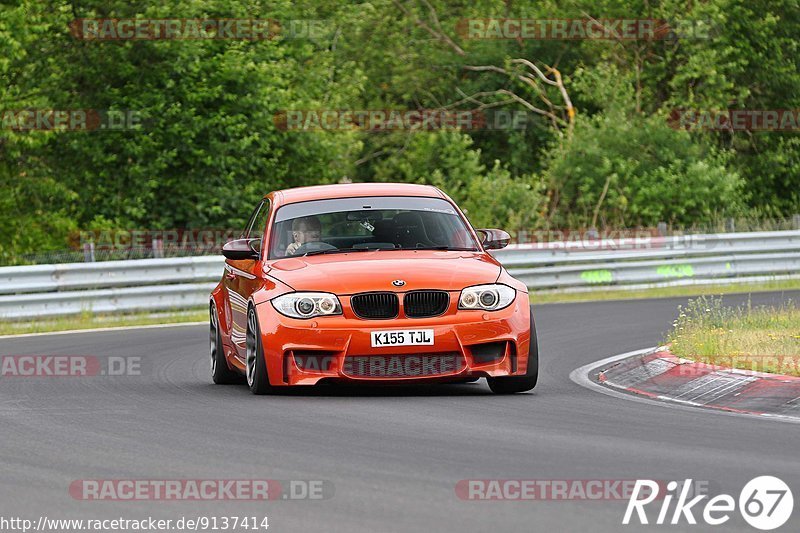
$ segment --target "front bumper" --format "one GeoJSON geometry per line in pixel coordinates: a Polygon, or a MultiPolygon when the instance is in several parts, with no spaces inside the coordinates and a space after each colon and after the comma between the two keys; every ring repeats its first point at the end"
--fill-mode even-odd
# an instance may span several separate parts
{"type": "Polygon", "coordinates": [[[356,317],[349,308],[349,297],[341,297],[344,315],[303,320],[290,318],[277,312],[269,301],[256,306],[262,337],[262,343],[270,383],[274,386],[313,385],[322,380],[357,382],[416,382],[456,380],[461,378],[524,375],[527,367],[530,332],[530,307],[527,293],[518,292],[515,301],[507,308],[495,312],[457,310],[455,301],[444,315],[420,319],[400,318],[389,320],[367,320],[356,317]],[[433,329],[434,345],[382,347],[372,348],[370,332],[374,331],[433,329]]]}

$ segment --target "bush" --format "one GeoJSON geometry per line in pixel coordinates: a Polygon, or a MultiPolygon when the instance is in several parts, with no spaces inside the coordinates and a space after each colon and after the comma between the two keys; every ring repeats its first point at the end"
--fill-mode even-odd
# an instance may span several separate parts
{"type": "Polygon", "coordinates": [[[605,107],[592,117],[578,117],[572,136],[555,144],[550,151],[544,174],[552,195],[551,215],[556,224],[577,226],[592,225],[619,227],[654,226],[661,221],[681,225],[689,225],[709,220],[716,216],[740,212],[742,181],[737,173],[728,167],[729,155],[685,131],[671,128],[664,116],[654,115],[647,117],[635,112],[631,85],[616,75],[613,69],[606,75],[584,75],[576,84],[580,92],[596,91],[595,97],[606,102],[605,107]]]}

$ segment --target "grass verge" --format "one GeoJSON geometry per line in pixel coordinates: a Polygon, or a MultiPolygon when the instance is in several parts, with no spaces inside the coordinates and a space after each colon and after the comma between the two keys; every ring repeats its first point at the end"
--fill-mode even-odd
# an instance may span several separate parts
{"type": "Polygon", "coordinates": [[[0,323],[0,335],[11,335],[102,328],[151,325],[192,322],[208,321],[208,309],[198,309],[152,313],[154,312],[119,314],[95,314],[88,312],[73,316],[52,318],[44,318],[33,321],[7,321],[0,323]]]}
{"type": "Polygon", "coordinates": [[[716,365],[763,372],[800,376],[800,309],[792,301],[779,307],[754,307],[749,305],[733,308],[723,306],[721,298],[704,296],[692,300],[684,307],[679,307],[679,314],[665,340],[669,343],[671,352],[683,358],[716,365]]]}
{"type": "Polygon", "coordinates": [[[665,287],[636,290],[628,290],[616,288],[594,290],[589,292],[566,293],[546,292],[530,292],[531,303],[538,304],[595,301],[677,297],[762,292],[789,290],[800,290],[800,279],[792,279],[757,283],[747,283],[727,285],[696,285],[665,287]]]}

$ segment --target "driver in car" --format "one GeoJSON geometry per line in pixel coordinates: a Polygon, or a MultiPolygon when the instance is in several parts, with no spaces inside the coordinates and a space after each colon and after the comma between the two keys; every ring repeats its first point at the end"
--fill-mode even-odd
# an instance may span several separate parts
{"type": "Polygon", "coordinates": [[[321,240],[321,224],[319,219],[315,215],[298,218],[292,221],[292,235],[294,241],[287,246],[285,254],[288,256],[293,255],[304,243],[317,242],[321,240]]]}

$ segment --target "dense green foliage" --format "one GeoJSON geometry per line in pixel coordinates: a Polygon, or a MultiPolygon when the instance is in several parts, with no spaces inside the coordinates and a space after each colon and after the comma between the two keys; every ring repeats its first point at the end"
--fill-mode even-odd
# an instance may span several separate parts
{"type": "Polygon", "coordinates": [[[19,131],[5,123],[0,130],[0,257],[7,261],[22,253],[66,248],[69,233],[78,229],[240,227],[260,195],[277,188],[345,181],[398,181],[432,183],[449,193],[464,207],[474,225],[520,228],[653,226],[662,221],[681,227],[729,216],[785,216],[800,212],[800,139],[797,132],[689,131],[673,128],[667,121],[673,109],[800,109],[800,7],[797,0],[714,0],[709,2],[618,0],[531,1],[391,0],[356,2],[225,0],[181,0],[171,3],[88,0],[17,0],[0,5],[0,112],[24,109],[133,110],[143,118],[140,129],[121,131],[19,131]],[[536,108],[524,129],[409,131],[282,131],[274,118],[284,110],[473,109],[482,104],[489,110],[527,111],[536,108]],[[71,35],[69,23],[78,18],[272,18],[288,29],[290,21],[317,21],[322,30],[311,36],[281,34],[269,40],[80,40],[71,35]],[[591,18],[660,19],[695,31],[655,40],[468,39],[458,21],[477,18],[576,19],[591,18]],[[542,78],[527,63],[541,68],[542,78]]]}

